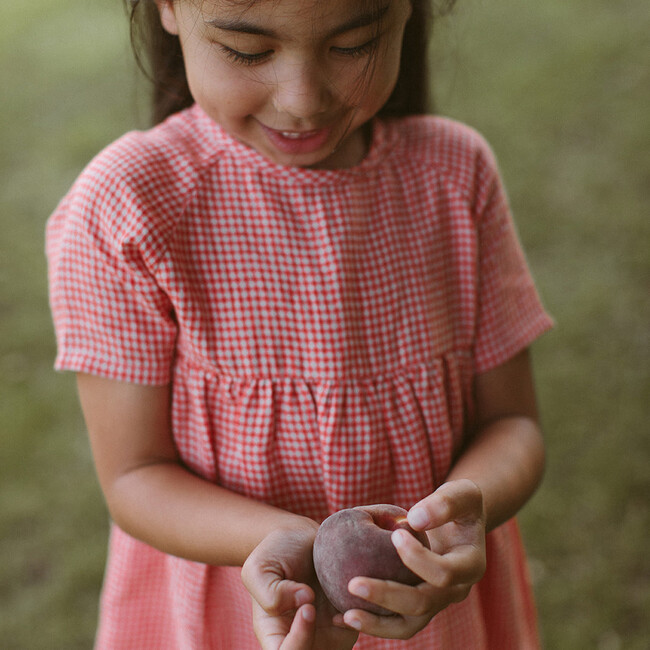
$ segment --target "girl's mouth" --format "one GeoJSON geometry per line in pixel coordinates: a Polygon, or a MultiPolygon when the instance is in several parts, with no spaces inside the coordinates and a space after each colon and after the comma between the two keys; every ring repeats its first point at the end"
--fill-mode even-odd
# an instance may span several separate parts
{"type": "Polygon", "coordinates": [[[330,135],[331,129],[327,127],[308,131],[292,131],[276,130],[261,124],[261,127],[269,140],[274,147],[283,153],[288,154],[303,154],[312,153],[320,149],[325,143],[330,135]]]}

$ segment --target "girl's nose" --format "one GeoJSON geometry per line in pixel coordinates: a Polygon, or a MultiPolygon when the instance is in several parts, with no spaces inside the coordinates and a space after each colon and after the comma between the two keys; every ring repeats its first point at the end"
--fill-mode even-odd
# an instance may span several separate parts
{"type": "Polygon", "coordinates": [[[277,75],[275,82],[274,103],[277,111],[288,114],[293,118],[305,120],[315,117],[327,110],[332,95],[330,85],[323,70],[315,63],[298,63],[288,65],[281,70],[276,71],[277,75]]]}

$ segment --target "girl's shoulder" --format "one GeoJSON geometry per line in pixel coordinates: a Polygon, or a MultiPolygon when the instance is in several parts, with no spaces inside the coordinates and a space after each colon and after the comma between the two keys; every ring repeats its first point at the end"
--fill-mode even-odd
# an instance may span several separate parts
{"type": "MultiPolygon", "coordinates": [[[[94,157],[80,175],[79,180],[90,178],[95,182],[98,190],[116,188],[141,195],[163,196],[167,199],[173,196],[186,195],[207,162],[209,148],[193,125],[191,111],[187,110],[172,116],[162,123],[147,130],[130,131],[110,144],[94,157]]],[[[210,155],[215,156],[214,148],[210,155]]]]}
{"type": "Polygon", "coordinates": [[[394,120],[388,127],[393,130],[404,157],[413,164],[450,175],[459,180],[480,171],[496,174],[497,164],[491,147],[484,137],[474,128],[466,124],[448,117],[433,115],[417,115],[394,120]]]}
{"type": "Polygon", "coordinates": [[[139,231],[143,237],[164,237],[173,230],[177,222],[182,216],[184,207],[191,196],[205,167],[219,153],[202,141],[199,129],[194,128],[192,113],[190,108],[169,118],[164,122],[148,130],[128,132],[107,146],[92,159],[81,173],[59,206],[58,211],[66,209],[75,219],[83,219],[89,227],[100,228],[117,237],[125,237],[139,231]]]}

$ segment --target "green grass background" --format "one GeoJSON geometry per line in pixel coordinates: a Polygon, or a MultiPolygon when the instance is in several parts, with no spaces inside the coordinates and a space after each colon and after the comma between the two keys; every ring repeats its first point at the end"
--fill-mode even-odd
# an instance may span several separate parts
{"type": "MultiPolygon", "coordinates": [[[[650,307],[650,14],[646,0],[550,0],[539,2],[460,0],[454,13],[438,26],[434,55],[438,111],[471,123],[487,136],[498,156],[529,260],[545,303],[559,324],[534,347],[538,387],[548,445],[548,469],[543,487],[522,513],[521,521],[530,556],[546,648],[644,649],[650,647],[650,565],[647,536],[650,531],[649,342],[650,307]]],[[[0,467],[0,646],[6,650],[91,648],[105,554],[107,516],[97,486],[71,377],[51,371],[55,349],[47,301],[43,238],[44,221],[84,165],[100,148],[130,128],[146,124],[145,88],[133,70],[124,15],[118,0],[98,4],[75,0],[0,3],[0,467]]]]}

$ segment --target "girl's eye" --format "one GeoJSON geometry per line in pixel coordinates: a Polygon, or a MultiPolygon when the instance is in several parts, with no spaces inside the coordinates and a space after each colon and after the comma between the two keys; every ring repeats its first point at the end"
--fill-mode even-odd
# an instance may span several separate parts
{"type": "Polygon", "coordinates": [[[343,56],[356,57],[361,57],[371,52],[376,46],[378,38],[374,38],[361,45],[353,47],[333,47],[332,51],[343,56]]]}
{"type": "Polygon", "coordinates": [[[272,54],[272,50],[265,51],[260,53],[246,53],[231,48],[221,44],[220,47],[228,59],[238,64],[249,66],[262,62],[272,54]]]}

